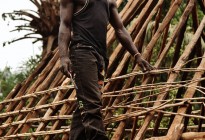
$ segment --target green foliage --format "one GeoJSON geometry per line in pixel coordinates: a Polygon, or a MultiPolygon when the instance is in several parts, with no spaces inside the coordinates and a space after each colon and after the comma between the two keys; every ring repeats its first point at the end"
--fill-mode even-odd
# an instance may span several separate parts
{"type": "Polygon", "coordinates": [[[120,6],[119,5],[118,12],[122,11],[126,4],[127,4],[128,0],[124,0],[120,6]]]}
{"type": "Polygon", "coordinates": [[[41,59],[41,55],[34,55],[36,56],[31,56],[27,61],[23,62],[22,66],[19,67],[20,71],[20,73],[22,73],[25,78],[29,76],[29,74],[31,74],[37,65],[40,61],[41,59]]]}
{"type": "Polygon", "coordinates": [[[4,99],[7,95],[13,88],[14,86],[25,78],[23,74],[21,73],[14,73],[12,72],[10,67],[5,67],[3,71],[0,71],[0,92],[3,94],[0,96],[0,100],[4,99]]]}
{"type": "Polygon", "coordinates": [[[11,68],[6,66],[4,69],[5,70],[0,71],[0,100],[3,100],[11,91],[14,87],[16,84],[20,83],[27,78],[30,73],[32,73],[32,72],[36,66],[39,62],[41,58],[39,55],[35,55],[37,56],[32,57],[34,56],[30,57],[27,61],[25,61],[19,69],[18,71],[12,71],[12,69],[11,68]]]}

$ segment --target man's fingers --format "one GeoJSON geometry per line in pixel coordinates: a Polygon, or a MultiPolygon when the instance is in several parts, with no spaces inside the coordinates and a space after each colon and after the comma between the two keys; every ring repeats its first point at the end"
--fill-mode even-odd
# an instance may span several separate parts
{"type": "Polygon", "coordinates": [[[60,70],[64,75],[64,67],[62,66],[60,66],[60,70]]]}
{"type": "Polygon", "coordinates": [[[141,67],[142,71],[143,72],[150,71],[155,69],[157,68],[155,68],[151,65],[145,60],[142,58],[141,61],[136,62],[138,61],[135,62],[141,67]]]}
{"type": "Polygon", "coordinates": [[[62,73],[68,77],[70,77],[71,72],[68,70],[69,69],[63,66],[62,65],[60,69],[62,73]]]}
{"type": "Polygon", "coordinates": [[[147,70],[150,71],[154,69],[154,67],[148,63],[146,63],[147,70]]]}
{"type": "Polygon", "coordinates": [[[139,63],[139,65],[144,73],[145,71],[146,73],[146,67],[143,62],[141,63],[139,63]]]}
{"type": "Polygon", "coordinates": [[[144,61],[143,63],[142,70],[143,68],[143,72],[150,71],[154,69],[148,62],[144,61]]]}

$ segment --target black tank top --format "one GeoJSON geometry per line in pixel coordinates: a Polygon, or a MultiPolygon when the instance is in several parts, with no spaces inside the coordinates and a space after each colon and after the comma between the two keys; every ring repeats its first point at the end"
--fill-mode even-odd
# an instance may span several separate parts
{"type": "Polygon", "coordinates": [[[106,53],[106,41],[107,27],[109,20],[109,7],[108,0],[86,0],[86,2],[83,8],[74,14],[72,21],[72,29],[73,33],[71,41],[71,47],[72,45],[72,44],[81,43],[87,45],[91,45],[99,53],[106,59],[105,61],[107,61],[106,53]]]}

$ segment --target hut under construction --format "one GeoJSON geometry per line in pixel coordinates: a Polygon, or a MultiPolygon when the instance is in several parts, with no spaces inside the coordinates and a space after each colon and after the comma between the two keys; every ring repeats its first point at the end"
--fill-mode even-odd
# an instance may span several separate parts
{"type": "MultiPolygon", "coordinates": [[[[134,42],[144,58],[152,64],[156,69],[149,72],[142,72],[137,65],[133,64],[133,59],[129,53],[121,46],[116,38],[112,27],[108,24],[107,43],[107,47],[109,58],[109,64],[102,95],[103,107],[102,111],[104,118],[104,122],[107,134],[111,140],[200,140],[205,139],[205,50],[205,0],[117,0],[120,15],[125,26],[131,35],[134,42]]],[[[68,140],[72,113],[76,106],[75,90],[70,79],[65,77],[59,69],[60,64],[57,45],[57,39],[59,23],[59,0],[29,0],[37,6],[38,12],[20,10],[13,13],[15,19],[25,19],[29,18],[29,27],[22,26],[21,30],[28,28],[32,30],[34,34],[40,34],[42,38],[36,38],[36,41],[42,40],[43,44],[43,51],[41,60],[32,73],[21,83],[17,84],[4,100],[0,104],[0,139],[5,140],[7,139],[12,140],[17,139],[28,140],[68,140]]],[[[29,35],[24,37],[29,39],[29,35]]]]}

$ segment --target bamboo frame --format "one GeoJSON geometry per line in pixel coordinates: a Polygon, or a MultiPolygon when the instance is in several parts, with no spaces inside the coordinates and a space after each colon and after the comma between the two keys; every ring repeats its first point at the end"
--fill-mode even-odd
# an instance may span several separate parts
{"type": "MultiPolygon", "coordinates": [[[[128,30],[137,48],[141,51],[142,57],[154,65],[158,69],[143,73],[140,69],[138,65],[133,65],[133,59],[129,53],[116,40],[114,30],[109,24],[108,28],[107,41],[108,49],[112,47],[113,49],[110,56],[108,71],[102,96],[103,106],[102,112],[104,117],[104,121],[109,138],[113,140],[129,139],[133,140],[152,139],[168,139],[172,140],[201,138],[204,136],[205,122],[204,112],[205,90],[204,86],[205,80],[204,76],[205,66],[205,54],[203,48],[204,39],[205,15],[202,19],[197,11],[198,6],[203,14],[204,0],[190,0],[186,3],[181,0],[166,1],[162,0],[157,1],[153,0],[129,0],[121,11],[120,15],[125,26],[128,30]],[[193,30],[191,39],[184,45],[188,28],[193,30]],[[175,17],[180,14],[178,24],[173,28],[172,22],[175,17]],[[165,2],[170,5],[164,12],[165,2]],[[165,63],[169,57],[170,64],[165,63]],[[188,24],[191,19],[193,25],[188,24]],[[150,39],[144,39],[149,35],[150,39]],[[116,43],[114,48],[113,42],[116,43]]],[[[57,36],[51,34],[47,39],[47,53],[35,70],[25,81],[17,85],[0,104],[0,139],[29,139],[34,140],[41,138],[47,140],[52,139],[69,139],[70,123],[72,119],[71,115],[75,108],[76,94],[73,86],[70,82],[70,79],[65,77],[59,70],[60,62],[58,54],[58,49],[52,50],[52,48],[56,48],[55,40],[57,36]]],[[[39,9],[42,5],[46,6],[45,15],[50,15],[48,6],[42,1],[31,0],[39,9]]],[[[55,18],[53,16],[51,22],[44,24],[48,27],[49,33],[53,28],[51,23],[56,24],[55,18]]],[[[54,6],[52,13],[56,12],[57,1],[49,0],[54,6]]],[[[117,0],[117,6],[119,7],[125,2],[122,0],[117,0]]],[[[24,11],[24,15],[32,16],[24,11]]],[[[42,22],[48,21],[45,18],[42,22]]]]}

